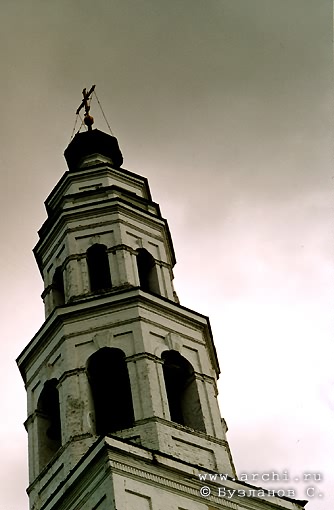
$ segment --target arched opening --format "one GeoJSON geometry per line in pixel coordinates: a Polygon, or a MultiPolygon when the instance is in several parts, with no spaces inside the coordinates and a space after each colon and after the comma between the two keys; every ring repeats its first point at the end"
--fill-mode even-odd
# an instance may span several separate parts
{"type": "Polygon", "coordinates": [[[109,263],[107,249],[106,245],[99,244],[95,244],[87,250],[87,261],[91,291],[100,291],[109,289],[112,285],[111,280],[109,263]]]}
{"type": "Polygon", "coordinates": [[[158,279],[155,261],[152,255],[144,248],[140,248],[137,252],[137,262],[138,270],[140,285],[141,289],[147,292],[153,293],[160,294],[158,279]]]}
{"type": "Polygon", "coordinates": [[[96,434],[103,435],[133,426],[134,422],[134,415],[130,383],[127,366],[125,359],[125,354],[119,349],[106,347],[99,350],[88,359],[88,375],[91,387],[95,410],[95,414],[96,434]]]}
{"type": "Polygon", "coordinates": [[[39,398],[37,407],[38,427],[39,453],[39,458],[40,470],[46,465],[61,446],[61,426],[60,413],[59,396],[56,379],[52,379],[46,382],[39,398]]]}
{"type": "Polygon", "coordinates": [[[182,356],[177,352],[172,350],[162,353],[164,378],[170,413],[171,420],[182,425],[188,426],[195,430],[205,432],[205,428],[201,405],[199,398],[194,370],[191,364],[182,356]]]}
{"type": "Polygon", "coordinates": [[[64,284],[63,273],[61,267],[57,267],[54,274],[52,282],[52,287],[53,303],[54,307],[59,306],[61,306],[65,304],[65,297],[64,284]]]}

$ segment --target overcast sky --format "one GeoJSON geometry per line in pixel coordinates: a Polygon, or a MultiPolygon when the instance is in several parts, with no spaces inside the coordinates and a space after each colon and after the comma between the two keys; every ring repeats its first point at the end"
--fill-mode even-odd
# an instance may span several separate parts
{"type": "MultiPolygon", "coordinates": [[[[333,275],[332,131],[332,3],[328,0],[94,0],[44,2],[40,0],[2,0],[0,24],[1,100],[0,146],[1,190],[1,276],[2,344],[0,382],[1,420],[0,509],[27,510],[27,442],[23,423],[26,418],[25,389],[14,361],[43,322],[42,281],[31,251],[46,215],[43,202],[66,169],[63,152],[69,142],[82,89],[96,83],[97,93],[124,155],[124,167],[149,178],[153,199],[160,203],[163,215],[168,219],[176,251],[175,286],[182,304],[210,317],[222,372],[219,385],[221,411],[229,426],[228,436],[238,473],[288,470],[292,478],[311,471],[323,474],[324,481],[313,485],[324,495],[309,502],[308,510],[332,510],[334,474],[333,275]]],[[[292,481],[289,485],[304,500],[307,483],[292,481]]],[[[108,130],[93,101],[92,110],[98,129],[108,130]]]]}

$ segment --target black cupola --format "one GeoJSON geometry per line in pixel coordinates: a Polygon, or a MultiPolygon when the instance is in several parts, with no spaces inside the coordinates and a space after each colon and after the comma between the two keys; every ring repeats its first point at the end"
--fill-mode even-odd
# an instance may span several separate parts
{"type": "Polygon", "coordinates": [[[83,159],[88,156],[95,154],[99,154],[107,157],[111,160],[114,167],[117,168],[121,167],[123,161],[123,157],[118,144],[117,138],[101,131],[96,129],[80,133],[77,133],[66,149],[64,154],[69,170],[72,171],[78,170],[83,159]]]}

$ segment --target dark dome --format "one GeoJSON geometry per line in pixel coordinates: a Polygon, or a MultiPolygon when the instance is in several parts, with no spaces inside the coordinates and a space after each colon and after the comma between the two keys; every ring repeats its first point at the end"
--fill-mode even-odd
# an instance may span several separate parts
{"type": "Polygon", "coordinates": [[[119,147],[117,139],[115,137],[95,129],[95,130],[77,133],[66,149],[64,154],[69,170],[72,171],[78,170],[82,159],[90,155],[96,154],[100,154],[109,158],[110,158],[115,168],[119,168],[123,162],[123,157],[119,147]]]}

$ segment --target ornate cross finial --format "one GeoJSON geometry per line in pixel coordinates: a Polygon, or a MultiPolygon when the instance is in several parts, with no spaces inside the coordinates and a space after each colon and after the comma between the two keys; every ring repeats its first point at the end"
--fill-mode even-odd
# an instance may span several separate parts
{"type": "Polygon", "coordinates": [[[84,122],[88,128],[89,131],[93,130],[92,129],[92,124],[94,123],[94,119],[90,114],[89,116],[90,106],[88,103],[88,101],[90,98],[95,89],[95,85],[93,85],[89,91],[90,92],[87,92],[85,87],[82,92],[83,96],[83,98],[82,102],[78,108],[76,112],[77,115],[84,106],[85,110],[84,122]]]}

